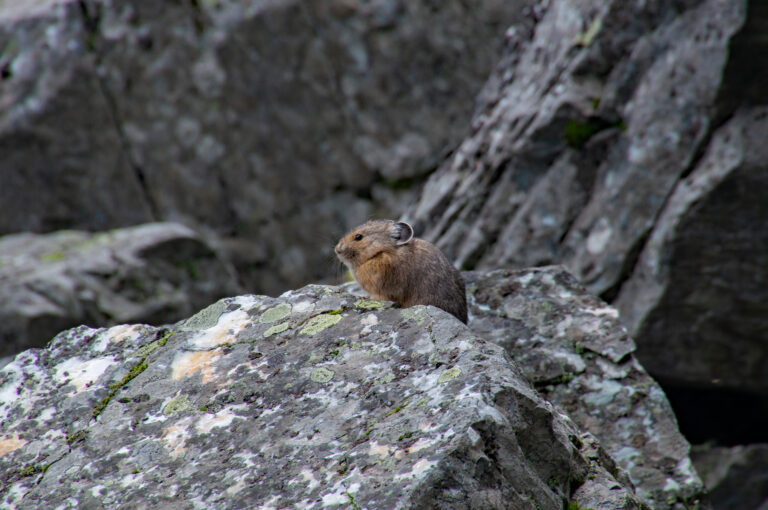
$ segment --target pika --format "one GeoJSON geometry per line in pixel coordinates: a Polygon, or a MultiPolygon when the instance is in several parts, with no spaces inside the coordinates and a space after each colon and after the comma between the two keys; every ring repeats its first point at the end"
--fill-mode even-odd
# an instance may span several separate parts
{"type": "Polygon", "coordinates": [[[350,269],[355,279],[373,298],[393,301],[404,307],[419,305],[433,305],[450,313],[467,324],[467,309],[465,285],[461,276],[440,250],[430,242],[414,237],[413,229],[408,223],[389,220],[373,220],[360,225],[341,238],[335,247],[335,252],[340,260],[350,269]]]}

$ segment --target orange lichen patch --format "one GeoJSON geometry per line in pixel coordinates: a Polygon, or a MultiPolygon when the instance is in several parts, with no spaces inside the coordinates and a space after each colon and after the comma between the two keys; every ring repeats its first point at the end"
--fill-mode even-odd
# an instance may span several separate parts
{"type": "Polygon", "coordinates": [[[222,349],[216,349],[211,351],[184,352],[177,354],[171,366],[173,372],[171,377],[175,380],[179,380],[201,371],[203,375],[201,380],[205,383],[215,380],[217,377],[214,363],[222,356],[222,349]]]}
{"type": "Polygon", "coordinates": [[[184,453],[187,449],[185,445],[186,439],[190,438],[189,427],[191,424],[191,419],[187,417],[164,429],[163,430],[163,444],[169,452],[171,456],[175,458],[184,453]]]}
{"type": "Polygon", "coordinates": [[[0,457],[4,456],[9,453],[13,452],[27,443],[27,441],[19,438],[19,435],[14,437],[7,437],[0,439],[0,457]]]}

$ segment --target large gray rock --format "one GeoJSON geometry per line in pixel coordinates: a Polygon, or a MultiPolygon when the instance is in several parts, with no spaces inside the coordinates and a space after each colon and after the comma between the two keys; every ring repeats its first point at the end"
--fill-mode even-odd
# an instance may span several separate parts
{"type": "Polygon", "coordinates": [[[482,339],[450,315],[434,307],[393,308],[391,303],[369,301],[332,287],[312,286],[277,297],[251,296],[224,299],[169,329],[129,325],[97,330],[82,327],[59,334],[46,349],[25,351],[0,372],[0,500],[6,505],[24,508],[87,507],[92,505],[183,508],[326,508],[535,508],[558,510],[572,502],[581,508],[646,508],[634,497],[631,484],[590,434],[583,434],[567,417],[536,393],[501,347],[482,339]]]}
{"type": "Polygon", "coordinates": [[[641,358],[645,367],[659,377],[678,384],[707,385],[714,381],[717,386],[768,393],[768,240],[768,200],[762,195],[768,187],[768,145],[764,142],[768,127],[768,108],[741,109],[713,134],[706,152],[690,173],[674,189],[656,223],[629,280],[623,285],[615,303],[630,331],[642,343],[641,358]]]}
{"type": "Polygon", "coordinates": [[[90,0],[47,2],[23,0],[0,3],[0,208],[0,233],[68,228],[101,230],[163,219],[208,228],[232,241],[225,244],[250,289],[273,293],[330,275],[333,270],[332,243],[338,235],[372,215],[399,215],[415,186],[464,135],[476,96],[500,52],[506,27],[522,18],[529,0],[443,1],[438,6],[399,0],[356,1],[238,0],[179,2],[90,0]]]}
{"type": "Polygon", "coordinates": [[[749,105],[765,103],[766,49],[764,35],[768,12],[764,2],[706,0],[686,2],[579,1],[550,1],[533,31],[520,26],[509,32],[510,48],[488,83],[472,124],[473,132],[428,181],[417,204],[405,215],[463,268],[525,267],[556,262],[564,264],[592,292],[617,305],[638,344],[638,357],[651,372],[671,382],[703,387],[713,383],[765,391],[766,379],[768,248],[765,139],[768,132],[764,108],[749,105]]]}
{"type": "Polygon", "coordinates": [[[22,234],[8,235],[0,238],[0,356],[14,354],[26,348],[44,346],[57,332],[82,324],[100,326],[128,322],[159,324],[176,321],[224,296],[237,293],[239,287],[232,268],[196,233],[179,224],[157,223],[99,233],[65,231],[49,234],[22,234]]]}
{"type": "Polygon", "coordinates": [[[519,365],[526,376],[545,398],[563,410],[582,428],[594,435],[622,469],[628,473],[640,496],[654,508],[694,508],[703,502],[704,488],[689,458],[689,444],[679,431],[674,413],[662,390],[634,358],[635,345],[618,319],[618,311],[591,295],[562,266],[537,269],[465,273],[469,296],[470,326],[475,333],[502,346],[519,365]]]}

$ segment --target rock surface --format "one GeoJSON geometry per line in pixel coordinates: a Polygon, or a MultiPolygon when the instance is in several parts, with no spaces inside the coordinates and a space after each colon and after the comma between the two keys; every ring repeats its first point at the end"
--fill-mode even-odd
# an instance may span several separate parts
{"type": "Polygon", "coordinates": [[[767,130],[764,92],[768,50],[764,37],[768,8],[764,2],[706,0],[686,2],[636,2],[550,1],[533,30],[522,25],[509,32],[509,49],[488,83],[472,123],[473,131],[429,179],[417,204],[404,216],[465,269],[533,266],[552,263],[564,263],[590,291],[617,305],[638,345],[638,357],[653,374],[678,383],[705,387],[715,380],[730,387],[766,390],[766,336],[768,257],[765,138],[767,130]]]}
{"type": "Polygon", "coordinates": [[[528,379],[546,399],[565,411],[579,426],[594,435],[622,469],[628,473],[639,495],[654,508],[694,508],[698,504],[704,504],[702,483],[691,463],[688,443],[679,431],[674,413],[662,390],[634,357],[635,345],[618,319],[618,312],[590,294],[561,266],[538,269],[465,273],[469,297],[471,329],[480,337],[500,344],[518,364],[528,379]]]}
{"type": "Polygon", "coordinates": [[[768,128],[768,108],[753,108],[739,111],[713,134],[706,152],[690,174],[678,183],[658,219],[630,278],[623,286],[616,302],[629,329],[642,343],[641,358],[646,369],[667,381],[694,384],[711,384],[715,380],[718,386],[768,394],[768,365],[766,327],[768,311],[768,201],[761,195],[768,187],[768,145],[764,142],[768,128]]]}
{"type": "Polygon", "coordinates": [[[233,240],[228,248],[248,288],[275,293],[329,276],[333,269],[332,243],[337,236],[371,216],[395,216],[413,194],[411,183],[418,183],[465,134],[476,95],[498,57],[507,26],[521,19],[527,0],[444,1],[434,5],[398,0],[355,1],[229,0],[179,2],[90,0],[0,2],[0,206],[0,233],[26,231],[45,232],[62,228],[101,230],[154,221],[179,221],[195,228],[203,226],[233,240]]]}
{"type": "Polygon", "coordinates": [[[714,508],[718,510],[742,510],[746,509],[763,510],[768,508],[768,444],[752,444],[743,446],[727,447],[697,446],[692,451],[692,459],[707,488],[714,508]]]}
{"type": "Polygon", "coordinates": [[[201,237],[183,225],[169,223],[156,223],[95,234],[75,231],[63,231],[51,234],[17,234],[0,237],[0,356],[14,354],[26,348],[44,346],[57,332],[82,324],[97,326],[129,322],[142,322],[160,324],[178,320],[224,296],[236,294],[239,289],[233,270],[228,263],[224,262],[201,237]]]}
{"type": "Polygon", "coordinates": [[[570,420],[536,393],[501,347],[478,336],[447,313],[433,307],[393,308],[391,303],[369,301],[332,287],[311,286],[276,297],[250,296],[227,298],[168,329],[128,325],[96,330],[82,327],[59,334],[46,349],[25,351],[0,372],[0,475],[3,504],[24,508],[105,505],[229,508],[235,507],[474,508],[536,508],[559,510],[572,501],[582,508],[642,508],[624,474],[589,434],[582,434],[570,420]]]}

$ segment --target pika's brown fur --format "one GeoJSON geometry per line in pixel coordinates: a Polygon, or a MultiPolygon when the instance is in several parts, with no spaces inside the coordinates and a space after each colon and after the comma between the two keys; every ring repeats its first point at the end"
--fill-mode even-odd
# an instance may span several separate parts
{"type": "Polygon", "coordinates": [[[413,228],[406,223],[387,220],[367,221],[345,235],[336,245],[335,251],[340,260],[348,266],[357,282],[374,298],[393,301],[404,307],[419,305],[433,305],[451,313],[463,322],[467,323],[467,310],[465,284],[460,274],[437,247],[427,241],[413,237],[413,228]]]}

